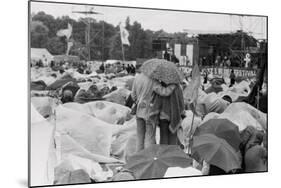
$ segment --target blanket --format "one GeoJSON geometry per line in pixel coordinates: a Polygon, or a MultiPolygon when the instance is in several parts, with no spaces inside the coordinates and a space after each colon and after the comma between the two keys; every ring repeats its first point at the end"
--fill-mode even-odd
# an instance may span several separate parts
{"type": "Polygon", "coordinates": [[[158,123],[161,110],[164,113],[169,116],[170,122],[169,128],[172,133],[175,133],[177,130],[181,125],[181,116],[184,112],[184,102],[182,89],[178,86],[177,86],[171,95],[167,97],[160,96],[155,93],[153,93],[153,95],[149,110],[149,119],[152,122],[158,123]]]}

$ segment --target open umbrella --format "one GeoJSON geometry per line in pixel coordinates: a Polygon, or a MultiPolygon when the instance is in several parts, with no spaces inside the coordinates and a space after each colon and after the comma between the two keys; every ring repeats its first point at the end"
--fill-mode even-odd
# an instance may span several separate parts
{"type": "Polygon", "coordinates": [[[202,161],[204,160],[208,163],[212,165],[216,166],[220,168],[226,172],[228,172],[234,169],[240,169],[241,167],[241,162],[238,155],[232,147],[223,139],[219,138],[216,136],[212,134],[205,134],[198,136],[194,136],[193,138],[191,150],[191,154],[194,159],[198,161],[202,161]]]}
{"type": "Polygon", "coordinates": [[[144,63],[140,69],[142,73],[153,79],[155,79],[163,82],[167,84],[177,84],[181,82],[184,78],[182,73],[181,72],[174,63],[161,59],[151,59],[144,63]]]}
{"type": "Polygon", "coordinates": [[[128,158],[128,161],[125,167],[133,172],[137,179],[163,178],[166,172],[169,167],[180,167],[184,168],[188,167],[192,165],[192,159],[187,156],[178,146],[172,145],[153,145],[148,148],[141,151],[128,158]]]}
{"type": "Polygon", "coordinates": [[[230,120],[226,119],[211,119],[199,126],[196,130],[194,134],[194,136],[199,136],[207,133],[216,135],[218,137],[223,139],[227,141],[229,145],[230,145],[237,151],[239,150],[239,146],[241,142],[238,126],[231,122],[230,120]]]}

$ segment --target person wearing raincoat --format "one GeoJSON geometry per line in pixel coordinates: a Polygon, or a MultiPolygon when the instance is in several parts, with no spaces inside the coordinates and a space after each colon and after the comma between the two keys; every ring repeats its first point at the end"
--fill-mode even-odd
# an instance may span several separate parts
{"type": "Polygon", "coordinates": [[[157,143],[156,142],[155,137],[156,127],[155,127],[153,122],[152,122],[148,119],[149,107],[152,98],[153,88],[157,88],[156,91],[159,95],[169,95],[169,93],[171,93],[173,88],[169,87],[164,87],[160,85],[160,83],[150,78],[142,73],[137,75],[135,79],[133,84],[131,96],[133,100],[137,105],[136,111],[137,131],[137,151],[139,151],[152,145],[157,143]]]}
{"type": "Polygon", "coordinates": [[[149,112],[149,120],[155,124],[159,124],[160,128],[160,144],[175,145],[179,144],[177,136],[177,131],[181,124],[181,118],[184,112],[184,105],[183,92],[181,86],[178,84],[173,84],[167,85],[163,83],[161,84],[156,84],[153,89],[154,93],[153,98],[150,105],[149,112]],[[166,90],[164,92],[163,86],[166,90]]]}

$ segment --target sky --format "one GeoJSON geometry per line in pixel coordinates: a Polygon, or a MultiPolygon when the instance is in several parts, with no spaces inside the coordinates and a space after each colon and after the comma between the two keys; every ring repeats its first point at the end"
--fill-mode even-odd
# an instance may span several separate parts
{"type": "Polygon", "coordinates": [[[93,18],[99,20],[103,20],[116,26],[121,22],[124,22],[129,15],[131,22],[138,21],[144,29],[149,29],[154,31],[162,29],[167,32],[182,32],[186,30],[192,31],[194,33],[218,32],[216,33],[232,32],[241,29],[249,33],[258,39],[266,39],[266,17],[248,16],[241,16],[225,14],[214,14],[206,13],[188,12],[178,11],[156,10],[147,9],[125,8],[103,6],[90,6],[70,4],[64,4],[40,2],[31,2],[31,13],[36,13],[43,10],[46,14],[50,14],[55,17],[59,17],[66,15],[74,19],[77,19],[83,16],[73,13],[73,11],[83,11],[88,10],[92,7],[94,7],[94,11],[101,13],[103,15],[93,15],[93,18]]]}

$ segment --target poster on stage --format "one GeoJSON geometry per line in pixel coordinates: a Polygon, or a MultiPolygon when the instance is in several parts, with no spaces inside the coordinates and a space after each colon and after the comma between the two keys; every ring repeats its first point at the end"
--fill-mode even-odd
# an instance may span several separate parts
{"type": "Polygon", "coordinates": [[[131,7],[111,5],[58,2],[47,2],[31,0],[28,7],[28,34],[29,38],[28,51],[28,97],[28,138],[28,177],[29,187],[54,186],[85,184],[110,183],[156,179],[160,181],[170,178],[189,178],[206,176],[268,172],[268,55],[267,16],[263,15],[208,12],[197,10],[174,10],[144,7],[131,7]]]}

